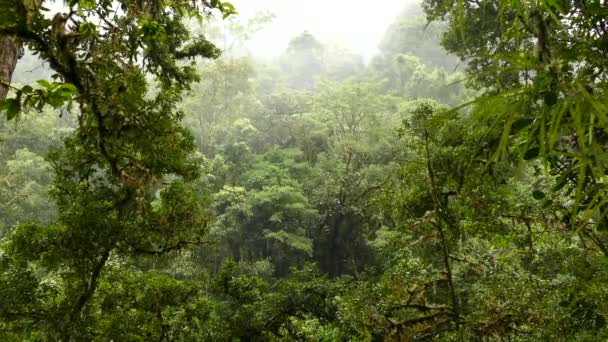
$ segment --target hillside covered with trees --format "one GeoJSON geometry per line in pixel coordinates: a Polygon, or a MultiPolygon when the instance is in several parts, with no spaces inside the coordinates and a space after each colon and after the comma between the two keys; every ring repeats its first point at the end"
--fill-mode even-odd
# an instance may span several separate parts
{"type": "Polygon", "coordinates": [[[574,1],[428,0],[406,6],[389,26],[372,59],[305,31],[291,39],[280,56],[263,61],[246,49],[246,42],[274,18],[267,12],[245,20],[231,3],[213,0],[66,0],[59,9],[51,0],[0,0],[0,341],[602,341],[608,339],[608,6],[603,0],[574,1]]]}

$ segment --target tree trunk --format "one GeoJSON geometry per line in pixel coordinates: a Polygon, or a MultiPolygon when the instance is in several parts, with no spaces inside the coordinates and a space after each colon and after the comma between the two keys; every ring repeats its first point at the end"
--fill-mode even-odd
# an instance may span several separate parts
{"type": "Polygon", "coordinates": [[[22,42],[16,35],[0,35],[0,101],[6,98],[12,78],[13,73],[15,69],[17,61],[19,57],[19,52],[22,47],[22,42]]]}

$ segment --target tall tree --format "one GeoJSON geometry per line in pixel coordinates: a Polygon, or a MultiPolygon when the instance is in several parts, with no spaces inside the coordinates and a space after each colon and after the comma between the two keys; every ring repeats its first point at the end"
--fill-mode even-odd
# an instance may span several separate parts
{"type": "MultiPolygon", "coordinates": [[[[496,157],[505,155],[510,148],[518,152],[523,160],[542,159],[558,177],[554,189],[556,193],[568,194],[573,203],[565,208],[555,204],[554,210],[562,215],[564,223],[583,236],[592,233],[592,227],[598,225],[604,230],[608,225],[606,218],[608,211],[608,188],[605,184],[608,144],[606,115],[608,104],[606,93],[608,81],[608,19],[608,4],[602,1],[551,1],[545,0],[526,2],[492,1],[461,1],[425,0],[424,7],[430,19],[442,19],[448,21],[448,29],[441,40],[446,48],[468,62],[467,72],[472,85],[485,91],[475,102],[476,112],[493,120],[495,127],[502,127],[502,138],[496,141],[496,157]]],[[[605,240],[592,235],[588,238],[606,253],[605,240]]]]}
{"type": "MultiPolygon", "coordinates": [[[[7,32],[5,33],[0,33],[0,102],[6,98],[17,62],[20,57],[23,50],[23,39],[18,34],[7,32]]],[[[8,0],[2,0],[0,3],[0,22],[7,23],[11,20],[10,16],[14,15],[15,10],[19,12],[23,18],[28,18],[36,14],[43,0],[25,0],[16,2],[8,0]]]]}
{"type": "Polygon", "coordinates": [[[323,44],[316,39],[309,31],[304,32],[290,40],[288,47],[283,58],[282,64],[283,68],[289,75],[290,81],[290,85],[295,88],[309,90],[314,87],[315,77],[320,75],[323,71],[324,67],[323,54],[324,48],[323,44]]]}
{"type": "Polygon", "coordinates": [[[0,100],[4,100],[7,95],[11,79],[18,60],[18,52],[22,45],[18,42],[18,38],[14,35],[4,35],[0,37],[0,61],[3,61],[0,65],[0,100]]]}
{"type": "MultiPolygon", "coordinates": [[[[24,333],[7,337],[42,335],[51,340],[89,340],[101,327],[100,316],[112,313],[102,306],[93,310],[92,305],[113,296],[113,291],[96,291],[118,263],[128,263],[139,255],[158,255],[201,242],[206,226],[206,219],[187,182],[197,176],[199,167],[193,154],[195,146],[192,135],[179,124],[183,114],[174,109],[182,94],[198,77],[188,59],[217,57],[220,51],[203,37],[191,37],[183,21],[187,16],[202,19],[215,8],[226,16],[235,12],[231,4],[214,1],[165,2],[156,0],[144,1],[87,1],[69,0],[64,13],[55,13],[50,20],[42,7],[32,11],[23,0],[10,7],[3,1],[0,35],[16,37],[16,43],[22,41],[49,63],[59,82],[39,81],[37,87],[28,86],[13,89],[16,97],[4,100],[1,106],[9,119],[32,107],[39,109],[47,105],[57,108],[64,106],[77,117],[78,127],[65,139],[63,148],[52,152],[48,158],[54,172],[52,195],[59,210],[57,222],[49,226],[32,222],[20,224],[3,242],[0,284],[16,293],[0,299],[0,331],[24,333]]],[[[163,321],[162,303],[151,309],[161,323],[139,334],[156,334],[166,339],[166,325],[163,321]]],[[[140,305],[126,297],[124,305],[140,305]]]]}

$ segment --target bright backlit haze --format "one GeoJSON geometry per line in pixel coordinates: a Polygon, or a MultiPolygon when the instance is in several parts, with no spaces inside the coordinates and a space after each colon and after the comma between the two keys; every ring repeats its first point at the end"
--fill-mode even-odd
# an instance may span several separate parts
{"type": "MultiPolygon", "coordinates": [[[[276,57],[284,51],[290,39],[305,31],[309,31],[322,42],[336,43],[362,55],[367,59],[374,55],[385,31],[395,18],[404,8],[406,3],[410,3],[417,0],[376,0],[372,1],[354,0],[231,0],[238,12],[238,20],[244,22],[249,18],[260,12],[272,12],[275,16],[273,21],[265,25],[263,30],[257,33],[247,45],[254,55],[265,58],[276,57]]],[[[49,17],[61,9],[64,5],[60,0],[46,5],[51,10],[49,17]]]]}
{"type": "Polygon", "coordinates": [[[335,42],[369,58],[375,53],[386,29],[405,6],[407,0],[376,0],[372,1],[354,0],[310,0],[306,1],[298,0],[264,0],[260,1],[242,0],[233,1],[242,20],[262,11],[269,11],[275,14],[276,18],[261,31],[248,44],[254,55],[265,57],[277,56],[285,49],[290,39],[306,30],[323,41],[335,42]]]}

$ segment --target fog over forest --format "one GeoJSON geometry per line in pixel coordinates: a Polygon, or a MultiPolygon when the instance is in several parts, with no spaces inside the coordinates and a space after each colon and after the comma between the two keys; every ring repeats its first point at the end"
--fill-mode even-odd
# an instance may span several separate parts
{"type": "MultiPolygon", "coordinates": [[[[316,0],[311,1],[297,0],[269,0],[257,1],[237,0],[232,2],[238,10],[239,15],[235,20],[245,22],[253,18],[257,15],[270,15],[271,19],[257,32],[247,42],[245,46],[248,52],[259,58],[266,59],[276,58],[282,53],[291,38],[304,31],[308,31],[324,42],[336,44],[363,56],[367,61],[378,52],[378,46],[386,30],[390,24],[404,8],[416,9],[417,1],[395,0],[377,0],[370,6],[369,2],[341,0],[328,1],[316,0]]],[[[46,6],[52,14],[66,8],[61,1],[55,1],[46,6]]],[[[28,72],[32,69],[23,70],[23,64],[16,70],[28,72]]]]}
{"type": "Polygon", "coordinates": [[[608,341],[608,4],[604,1],[419,0],[336,1],[304,0],[0,0],[0,341],[531,341],[608,341]]]}
{"type": "MultiPolygon", "coordinates": [[[[386,29],[408,2],[404,0],[379,0],[374,2],[341,0],[333,1],[269,0],[253,2],[244,0],[234,2],[242,18],[249,18],[260,12],[269,12],[274,14],[275,18],[261,32],[257,34],[248,45],[252,53],[257,56],[268,57],[278,56],[292,37],[306,30],[323,41],[337,43],[369,58],[375,54],[386,29]]],[[[408,3],[416,4],[415,0],[408,3]]]]}

